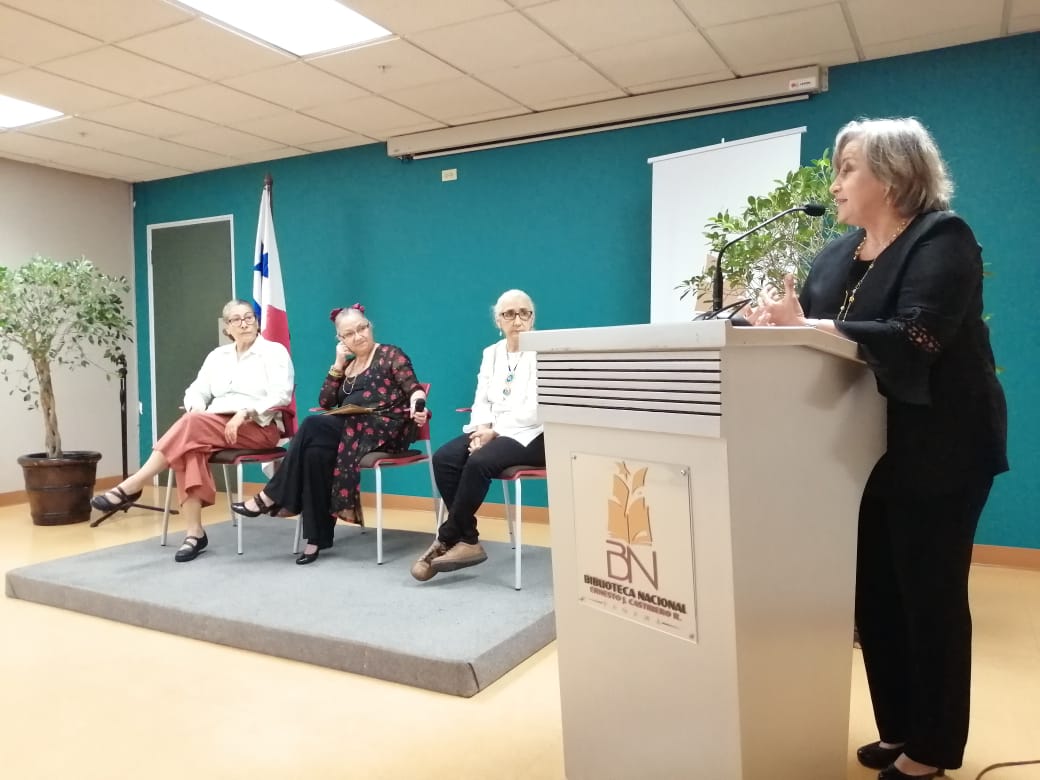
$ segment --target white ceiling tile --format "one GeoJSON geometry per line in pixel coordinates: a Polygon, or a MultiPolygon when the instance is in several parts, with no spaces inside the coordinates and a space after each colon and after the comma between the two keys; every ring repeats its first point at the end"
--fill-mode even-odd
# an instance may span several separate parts
{"type": "Polygon", "coordinates": [[[834,0],[728,0],[724,3],[717,0],[676,0],[680,5],[684,7],[701,27],[708,27],[793,11],[831,3],[834,0]]]}
{"type": "Polygon", "coordinates": [[[311,65],[333,74],[377,94],[423,84],[444,81],[464,74],[404,40],[396,39],[309,60],[311,65]]]}
{"type": "Polygon", "coordinates": [[[587,64],[574,56],[476,74],[479,79],[524,105],[537,110],[545,110],[550,108],[623,96],[625,93],[587,64]]]}
{"type": "Polygon", "coordinates": [[[67,148],[73,145],[63,142],[31,135],[23,131],[9,131],[0,134],[0,154],[11,153],[46,160],[55,160],[67,153],[67,148]]]}
{"type": "Polygon", "coordinates": [[[999,35],[1002,18],[1002,3],[991,0],[915,0],[911,3],[904,0],[846,0],[859,39],[864,49],[875,44],[915,38],[923,38],[946,31],[960,29],[989,27],[993,36],[999,35]]]}
{"type": "Polygon", "coordinates": [[[67,117],[53,121],[32,126],[25,131],[32,135],[64,141],[97,149],[115,150],[126,144],[141,140],[146,137],[134,132],[101,124],[76,117],[67,117]]]}
{"type": "Polygon", "coordinates": [[[123,128],[150,136],[164,138],[214,126],[209,122],[164,108],[140,102],[133,102],[114,107],[83,113],[83,118],[101,123],[123,128]]]}
{"type": "Polygon", "coordinates": [[[350,134],[345,136],[341,136],[335,139],[315,143],[301,144],[301,147],[310,152],[320,152],[366,145],[376,142],[376,140],[359,134],[350,134]]]}
{"type": "Polygon", "coordinates": [[[136,162],[126,165],[124,174],[118,178],[124,181],[132,183],[163,179],[186,175],[189,171],[142,161],[136,162]]]}
{"type": "Polygon", "coordinates": [[[925,35],[921,35],[900,40],[895,40],[862,45],[864,56],[868,59],[876,59],[973,42],[985,40],[991,37],[991,29],[988,25],[984,27],[976,27],[937,31],[925,35]]]}
{"type": "Polygon", "coordinates": [[[614,83],[623,86],[642,84],[724,71],[726,66],[698,32],[687,32],[682,34],[585,53],[585,59],[614,83]]]}
{"type": "Polygon", "coordinates": [[[641,0],[637,4],[627,0],[557,0],[528,9],[527,15],[538,23],[542,28],[577,52],[607,48],[637,41],[665,37],[694,29],[687,17],[680,11],[672,0],[641,0]]]}
{"type": "Polygon", "coordinates": [[[0,93],[41,105],[70,114],[128,103],[130,99],[124,96],[78,83],[65,78],[33,68],[20,70],[0,76],[0,93]]]}
{"type": "Polygon", "coordinates": [[[290,63],[293,59],[291,55],[265,46],[202,19],[195,19],[182,24],[149,33],[121,42],[120,47],[210,80],[221,80],[253,71],[290,63]]]}
{"type": "Polygon", "coordinates": [[[556,1],[554,0],[507,0],[511,5],[517,8],[526,8],[544,4],[556,1]]]}
{"type": "Polygon", "coordinates": [[[275,141],[231,128],[214,126],[170,137],[173,142],[227,156],[240,156],[237,152],[246,153],[261,152],[267,150],[272,150],[282,145],[275,141]]]}
{"type": "Polygon", "coordinates": [[[295,112],[284,112],[268,117],[252,120],[248,123],[237,125],[240,129],[263,137],[272,139],[285,146],[299,146],[305,143],[317,142],[343,136],[344,128],[295,112]]]}
{"type": "Polygon", "coordinates": [[[46,63],[41,69],[104,89],[138,98],[144,98],[187,87],[202,82],[198,77],[117,48],[109,46],[46,63]]]}
{"type": "Polygon", "coordinates": [[[100,41],[10,8],[0,5],[0,48],[5,58],[32,65],[84,51],[101,46],[100,41]]]}
{"type": "Polygon", "coordinates": [[[147,139],[124,146],[120,151],[128,156],[188,171],[196,171],[220,168],[235,164],[239,162],[229,157],[159,139],[147,139]]]}
{"type": "Polygon", "coordinates": [[[715,27],[707,32],[722,56],[741,75],[764,72],[778,62],[804,65],[815,64],[823,53],[855,49],[840,6],[830,5],[715,27]]]}
{"type": "Polygon", "coordinates": [[[342,102],[310,108],[306,113],[357,133],[379,139],[384,139],[391,135],[415,132],[443,127],[443,123],[431,119],[381,97],[371,96],[352,101],[342,102]]]}
{"type": "Polygon", "coordinates": [[[292,109],[299,109],[336,100],[351,100],[368,94],[365,90],[306,63],[297,62],[252,73],[221,81],[224,85],[279,104],[292,109]]]}
{"type": "Polygon", "coordinates": [[[345,5],[398,35],[405,35],[470,20],[511,10],[511,6],[503,0],[430,0],[349,0],[345,5]]]}
{"type": "Polygon", "coordinates": [[[453,119],[450,124],[455,126],[480,122],[532,113],[523,107],[510,108],[476,114],[459,116],[453,119]]]}
{"type": "Polygon", "coordinates": [[[292,157],[301,156],[309,153],[306,149],[286,146],[280,146],[273,150],[262,152],[244,152],[233,155],[239,163],[267,162],[267,161],[292,157]]]}
{"type": "Polygon", "coordinates": [[[22,68],[25,66],[20,63],[0,57],[0,74],[11,72],[22,68]]]}
{"type": "Polygon", "coordinates": [[[1040,16],[1040,0],[1011,0],[1010,17],[1012,24],[1019,20],[1040,16]]]}
{"type": "Polygon", "coordinates": [[[723,69],[712,73],[700,74],[693,76],[670,79],[626,86],[626,90],[633,94],[642,94],[702,84],[729,80],[734,77],[731,71],[723,69]]]}
{"type": "Polygon", "coordinates": [[[469,74],[561,57],[571,53],[519,12],[511,12],[416,34],[410,37],[417,45],[469,74]]]}
{"type": "Polygon", "coordinates": [[[461,77],[450,81],[424,85],[387,93],[386,97],[420,113],[446,123],[451,123],[465,116],[506,110],[522,112],[524,109],[512,100],[493,89],[468,77],[461,77]]]}
{"type": "Polygon", "coordinates": [[[192,14],[161,0],[3,0],[4,4],[18,8],[106,42],[116,41],[192,18],[192,14]]]}
{"type": "Polygon", "coordinates": [[[284,109],[275,104],[236,91],[218,84],[207,84],[196,87],[155,97],[149,101],[167,108],[220,124],[231,124],[278,113],[284,109]]]}

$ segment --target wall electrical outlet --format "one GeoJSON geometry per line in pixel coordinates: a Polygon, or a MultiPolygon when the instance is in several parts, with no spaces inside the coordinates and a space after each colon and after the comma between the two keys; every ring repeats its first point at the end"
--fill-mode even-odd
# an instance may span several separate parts
{"type": "Polygon", "coordinates": [[[453,168],[451,169],[443,169],[441,172],[441,178],[442,182],[454,181],[458,179],[458,174],[457,169],[453,168]]]}

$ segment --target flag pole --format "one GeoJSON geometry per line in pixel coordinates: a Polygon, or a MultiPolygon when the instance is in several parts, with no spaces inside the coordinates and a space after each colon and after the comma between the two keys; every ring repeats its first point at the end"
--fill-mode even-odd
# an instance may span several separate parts
{"type": "Polygon", "coordinates": [[[264,187],[269,190],[269,200],[271,213],[273,218],[273,178],[269,172],[265,174],[264,181],[264,187]]]}

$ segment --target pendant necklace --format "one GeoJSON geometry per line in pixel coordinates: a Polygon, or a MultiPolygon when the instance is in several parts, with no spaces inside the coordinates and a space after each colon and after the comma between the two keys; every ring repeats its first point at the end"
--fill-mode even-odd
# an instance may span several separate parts
{"type": "Polygon", "coordinates": [[[515,363],[510,366],[508,360],[508,352],[507,355],[507,366],[508,372],[506,378],[505,377],[506,386],[503,390],[503,395],[508,397],[511,393],[510,384],[514,381],[515,373],[523,354],[523,351],[517,354],[515,363]]]}
{"type": "MultiPolygon", "coordinates": [[[[844,300],[836,318],[837,321],[845,321],[850,310],[855,301],[857,292],[881,255],[899,236],[905,229],[909,223],[910,219],[904,219],[895,231],[870,262],[863,274],[851,289],[847,288],[844,300]]],[[[862,240],[856,248],[853,255],[853,263],[858,262],[867,238],[865,234],[862,240]]]]}

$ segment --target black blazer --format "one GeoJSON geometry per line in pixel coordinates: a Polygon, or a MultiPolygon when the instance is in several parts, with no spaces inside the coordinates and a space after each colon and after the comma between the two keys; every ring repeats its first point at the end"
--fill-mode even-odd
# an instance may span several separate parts
{"type": "MultiPolygon", "coordinates": [[[[860,355],[875,373],[879,390],[888,400],[888,447],[875,472],[876,484],[898,491],[937,495],[958,488],[964,479],[987,479],[1008,469],[1006,454],[1006,401],[996,375],[988,328],[983,319],[981,249],[967,224],[951,211],[921,213],[879,256],[862,283],[844,321],[834,322],[839,332],[858,343],[860,355]]],[[[816,258],[799,297],[807,318],[835,319],[849,289],[855,250],[865,233],[857,229],[829,243],[816,258]]]]}

